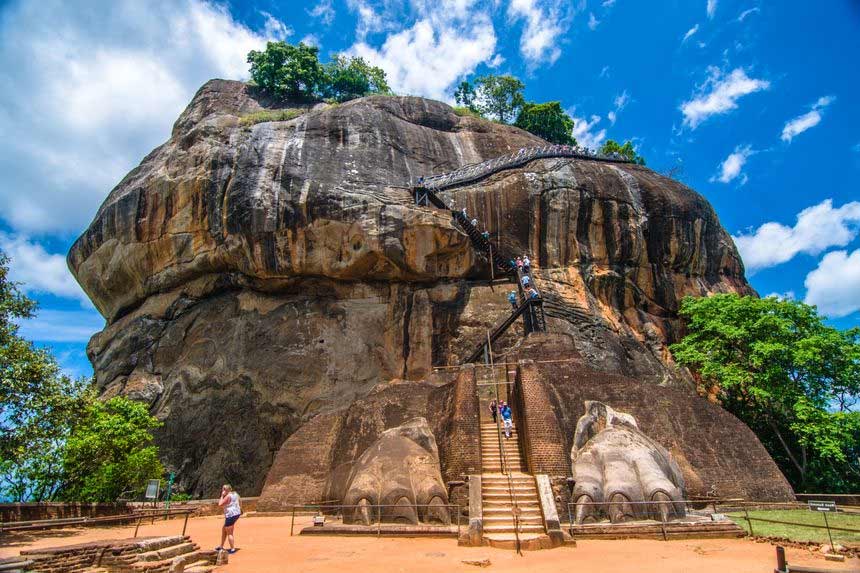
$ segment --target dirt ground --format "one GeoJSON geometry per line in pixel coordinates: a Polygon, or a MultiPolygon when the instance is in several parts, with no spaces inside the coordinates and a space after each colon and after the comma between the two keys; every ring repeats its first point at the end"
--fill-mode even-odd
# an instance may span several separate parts
{"type": "MultiPolygon", "coordinates": [[[[771,545],[742,539],[670,541],[633,540],[617,541],[580,541],[576,547],[530,552],[519,555],[512,551],[484,547],[470,548],[458,547],[454,539],[290,536],[290,517],[257,517],[250,515],[239,520],[236,530],[238,552],[230,557],[230,564],[217,569],[219,573],[348,572],[421,573],[488,571],[525,571],[535,573],[577,569],[591,573],[629,571],[640,573],[694,572],[699,573],[760,573],[773,571],[775,564],[775,548],[771,545]],[[491,564],[487,569],[463,562],[489,559],[491,564]]],[[[103,539],[132,537],[135,527],[92,528],[45,532],[35,535],[7,535],[0,537],[0,557],[16,556],[21,549],[65,545],[103,539]]],[[[822,556],[804,550],[788,548],[788,565],[803,565],[842,571],[860,571],[860,560],[854,559],[839,563],[825,561],[822,556]]],[[[203,548],[215,547],[220,542],[221,517],[206,517],[189,520],[187,533],[203,548]]],[[[140,536],[181,534],[182,519],[142,525],[140,536]]],[[[297,525],[308,525],[308,519],[297,518],[297,525]]]]}

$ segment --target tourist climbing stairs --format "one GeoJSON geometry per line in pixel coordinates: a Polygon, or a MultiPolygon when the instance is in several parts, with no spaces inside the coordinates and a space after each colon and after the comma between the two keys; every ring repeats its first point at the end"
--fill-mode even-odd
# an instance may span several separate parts
{"type": "Polygon", "coordinates": [[[505,438],[501,425],[488,418],[481,421],[481,433],[482,474],[481,478],[483,527],[483,535],[488,544],[499,547],[514,548],[544,537],[546,533],[534,476],[528,473],[521,455],[517,431],[514,427],[510,438],[505,438]]]}

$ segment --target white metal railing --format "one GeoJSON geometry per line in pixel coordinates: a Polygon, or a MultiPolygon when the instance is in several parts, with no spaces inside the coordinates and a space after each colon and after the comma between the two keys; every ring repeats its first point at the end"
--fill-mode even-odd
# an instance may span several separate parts
{"type": "Polygon", "coordinates": [[[565,145],[548,145],[535,147],[522,148],[518,151],[479,163],[467,165],[447,173],[425,177],[417,184],[432,190],[438,190],[482,178],[495,172],[520,166],[535,159],[555,157],[569,157],[594,160],[628,163],[633,163],[617,153],[603,155],[587,148],[565,145]]]}

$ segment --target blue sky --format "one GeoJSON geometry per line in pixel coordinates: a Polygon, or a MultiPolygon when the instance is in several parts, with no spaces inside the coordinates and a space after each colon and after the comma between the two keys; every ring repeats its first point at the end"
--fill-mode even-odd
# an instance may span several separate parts
{"type": "Polygon", "coordinates": [[[860,52],[860,2],[833,0],[824,3],[705,0],[646,2],[627,0],[312,0],[308,2],[171,0],[147,3],[130,0],[75,2],[0,2],[0,170],[0,247],[13,257],[12,273],[41,304],[40,316],[22,326],[25,335],[54,349],[65,370],[82,376],[91,373],[84,346],[104,323],[65,268],[64,254],[114,185],[154,147],[167,139],[172,123],[202,83],[212,77],[246,79],[245,53],[275,38],[319,44],[324,59],[336,51],[359,55],[384,68],[396,92],[449,100],[456,84],[465,77],[488,72],[516,74],[527,83],[526,98],[536,101],[558,100],[576,119],[575,133],[580,143],[595,147],[607,138],[632,139],[654,170],[678,169],[681,180],[708,198],[741,250],[751,283],[763,295],[774,293],[815,303],[839,327],[860,326],[860,79],[855,56],[860,52]]]}

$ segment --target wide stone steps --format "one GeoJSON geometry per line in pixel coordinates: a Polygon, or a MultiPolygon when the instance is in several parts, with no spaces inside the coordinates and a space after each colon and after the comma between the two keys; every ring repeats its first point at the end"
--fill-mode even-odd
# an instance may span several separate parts
{"type": "Polygon", "coordinates": [[[137,554],[136,555],[137,560],[146,562],[163,560],[171,558],[198,550],[199,546],[192,542],[188,542],[177,545],[151,551],[137,554]]]}
{"type": "MultiPolygon", "coordinates": [[[[487,533],[513,533],[515,529],[513,522],[506,524],[485,524],[483,527],[483,531],[487,533]]],[[[543,524],[528,524],[520,522],[517,531],[521,533],[544,533],[545,531],[543,524]]]]}

